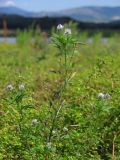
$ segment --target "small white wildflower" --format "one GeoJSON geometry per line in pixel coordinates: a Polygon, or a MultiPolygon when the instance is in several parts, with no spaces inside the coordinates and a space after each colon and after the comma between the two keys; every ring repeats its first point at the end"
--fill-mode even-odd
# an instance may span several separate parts
{"type": "Polygon", "coordinates": [[[54,136],[56,133],[56,131],[53,130],[52,133],[54,136]]]}
{"type": "Polygon", "coordinates": [[[52,148],[52,145],[49,141],[46,146],[49,150],[50,149],[52,148]]]}
{"type": "Polygon", "coordinates": [[[105,97],[106,96],[102,93],[99,93],[98,96],[98,98],[104,99],[105,97]]]}
{"type": "Polygon", "coordinates": [[[64,32],[64,34],[72,34],[71,29],[67,28],[66,28],[64,32]]]}
{"type": "Polygon", "coordinates": [[[20,84],[22,85],[19,85],[19,90],[22,91],[26,88],[25,87],[24,84],[20,84]]]}
{"type": "Polygon", "coordinates": [[[98,98],[105,99],[110,99],[111,96],[107,93],[106,94],[100,93],[98,94],[98,98]]]}
{"type": "Polygon", "coordinates": [[[11,91],[15,88],[10,84],[6,87],[8,91],[11,91]]]}
{"type": "Polygon", "coordinates": [[[33,126],[34,125],[38,123],[38,120],[37,119],[33,119],[32,122],[33,126]]]}
{"type": "Polygon", "coordinates": [[[64,27],[63,25],[59,24],[57,27],[58,30],[62,30],[64,27]]]}
{"type": "Polygon", "coordinates": [[[64,127],[63,130],[64,132],[68,132],[68,128],[64,127]]]}

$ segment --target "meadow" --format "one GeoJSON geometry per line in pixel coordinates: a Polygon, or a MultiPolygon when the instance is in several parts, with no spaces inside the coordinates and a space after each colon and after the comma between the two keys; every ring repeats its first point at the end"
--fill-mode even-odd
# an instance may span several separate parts
{"type": "Polygon", "coordinates": [[[17,41],[15,44],[5,43],[0,43],[0,128],[0,160],[120,160],[120,42],[120,36],[115,34],[109,38],[107,42],[101,41],[102,34],[100,33],[94,34],[92,43],[85,42],[89,35],[85,32],[83,33],[77,30],[74,25],[64,26],[59,25],[58,27],[53,29],[49,35],[38,30],[27,30],[23,32],[18,32],[17,37],[17,41]]]}

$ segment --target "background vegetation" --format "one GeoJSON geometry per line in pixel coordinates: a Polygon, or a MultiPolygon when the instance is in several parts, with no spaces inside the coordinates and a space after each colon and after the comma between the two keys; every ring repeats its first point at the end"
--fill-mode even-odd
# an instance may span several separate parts
{"type": "Polygon", "coordinates": [[[42,30],[49,31],[53,28],[51,27],[57,26],[60,22],[61,24],[68,23],[71,21],[78,23],[78,29],[84,31],[92,31],[90,32],[101,31],[106,32],[110,34],[111,32],[115,31],[119,32],[120,30],[120,23],[119,19],[118,21],[103,22],[96,23],[94,22],[88,22],[73,20],[72,18],[66,17],[45,17],[37,18],[25,17],[14,15],[0,15],[0,29],[3,29],[3,21],[6,21],[7,23],[8,29],[13,30],[17,30],[18,28],[22,30],[23,30],[34,24],[34,26],[39,26],[42,30]]]}
{"type": "Polygon", "coordinates": [[[30,30],[22,32],[18,32],[16,44],[0,43],[0,115],[1,119],[0,124],[0,159],[3,160],[71,160],[119,160],[120,158],[120,68],[120,44],[119,46],[120,37],[116,35],[109,38],[107,42],[102,42],[102,34],[95,34],[92,43],[86,43],[87,33],[79,33],[74,25],[72,24],[68,27],[72,28],[72,33],[77,40],[87,44],[85,45],[76,45],[74,49],[74,56],[71,57],[71,45],[67,47],[68,61],[72,62],[72,66],[68,70],[70,74],[70,81],[64,92],[61,91],[61,87],[65,81],[64,68],[64,54],[60,54],[60,48],[51,43],[51,35],[57,31],[53,31],[49,36],[38,29],[34,31],[30,30]],[[57,110],[57,118],[52,129],[54,117],[56,114],[57,110]],[[62,106],[59,111],[60,104],[62,106]]]}

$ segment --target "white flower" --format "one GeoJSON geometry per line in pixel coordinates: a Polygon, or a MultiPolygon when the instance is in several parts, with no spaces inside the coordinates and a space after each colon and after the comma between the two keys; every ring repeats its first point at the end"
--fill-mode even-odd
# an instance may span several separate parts
{"type": "Polygon", "coordinates": [[[53,129],[52,134],[55,135],[56,133],[55,129],[54,131],[53,129]]]}
{"type": "Polygon", "coordinates": [[[102,93],[99,93],[98,96],[98,98],[104,99],[105,97],[106,96],[102,93]]]}
{"type": "Polygon", "coordinates": [[[49,141],[46,146],[49,150],[50,149],[52,148],[52,145],[49,141]]]}
{"type": "Polygon", "coordinates": [[[38,123],[38,120],[37,119],[33,119],[32,122],[33,126],[34,125],[38,123]]]}
{"type": "Polygon", "coordinates": [[[105,99],[110,99],[111,96],[107,93],[106,94],[100,93],[98,94],[98,98],[105,99]]]}
{"type": "Polygon", "coordinates": [[[15,88],[10,84],[6,87],[8,91],[11,91],[15,88]]]}
{"type": "Polygon", "coordinates": [[[57,27],[58,30],[62,30],[64,27],[63,25],[59,24],[57,27]]]}
{"type": "Polygon", "coordinates": [[[66,28],[64,32],[64,34],[71,34],[72,33],[71,30],[72,29],[66,28]]]}
{"type": "Polygon", "coordinates": [[[19,85],[19,90],[22,91],[26,88],[25,87],[24,84],[20,84],[22,85],[19,85]]]}
{"type": "Polygon", "coordinates": [[[68,132],[68,128],[64,127],[63,130],[64,132],[68,132]]]}

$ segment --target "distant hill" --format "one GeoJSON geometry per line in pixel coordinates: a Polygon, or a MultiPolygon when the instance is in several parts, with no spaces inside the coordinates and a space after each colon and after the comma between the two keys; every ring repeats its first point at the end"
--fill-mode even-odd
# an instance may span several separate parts
{"type": "Polygon", "coordinates": [[[76,20],[82,21],[101,22],[108,22],[116,20],[120,20],[120,7],[83,7],[81,8],[77,8],[65,10],[62,12],[63,14],[72,18],[76,20]]]}
{"type": "Polygon", "coordinates": [[[28,17],[30,15],[31,17],[32,13],[16,7],[0,7],[0,14],[11,15],[16,15],[28,17]]]}
{"type": "Polygon", "coordinates": [[[0,15],[13,15],[27,17],[43,17],[50,16],[50,17],[54,16],[52,17],[56,16],[54,17],[59,16],[57,15],[62,16],[61,14],[59,15],[59,13],[53,12],[42,12],[44,11],[40,12],[30,12],[17,7],[0,7],[0,15]]]}
{"type": "Polygon", "coordinates": [[[15,7],[0,7],[0,14],[9,15],[17,15],[27,17],[59,17],[63,17],[63,16],[71,18],[75,20],[87,22],[108,22],[113,21],[120,20],[120,7],[83,7],[71,9],[64,10],[56,12],[29,12],[19,8],[15,7]]]}

